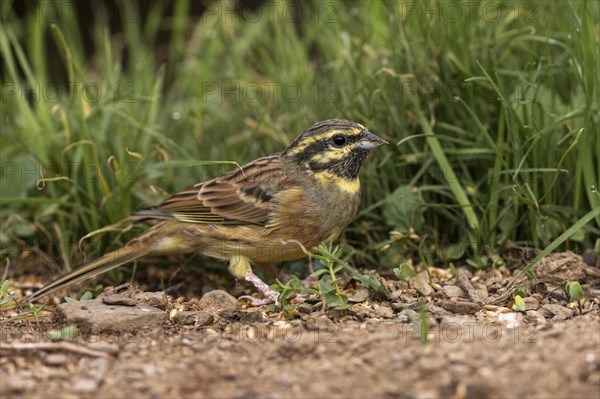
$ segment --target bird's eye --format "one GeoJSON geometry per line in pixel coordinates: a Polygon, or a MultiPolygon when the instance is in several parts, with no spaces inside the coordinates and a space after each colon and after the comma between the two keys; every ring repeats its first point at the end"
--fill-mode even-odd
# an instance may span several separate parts
{"type": "Polygon", "coordinates": [[[333,144],[339,147],[343,146],[346,142],[346,138],[342,135],[334,135],[332,138],[332,140],[333,144]]]}

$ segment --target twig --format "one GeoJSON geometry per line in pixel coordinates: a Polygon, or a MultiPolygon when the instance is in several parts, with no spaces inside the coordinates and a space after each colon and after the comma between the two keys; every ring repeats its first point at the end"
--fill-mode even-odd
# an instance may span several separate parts
{"type": "Polygon", "coordinates": [[[26,351],[31,350],[61,350],[89,356],[97,357],[110,358],[111,356],[107,353],[91,349],[68,342],[54,342],[32,343],[27,343],[16,342],[12,343],[0,343],[0,350],[26,351]]]}

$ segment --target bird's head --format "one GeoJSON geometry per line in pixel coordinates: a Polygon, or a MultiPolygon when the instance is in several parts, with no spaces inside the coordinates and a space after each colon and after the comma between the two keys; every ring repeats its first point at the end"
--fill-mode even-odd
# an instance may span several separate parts
{"type": "Polygon", "coordinates": [[[316,123],[301,134],[283,153],[284,158],[291,160],[302,169],[323,179],[328,180],[336,178],[353,181],[357,178],[362,163],[372,150],[388,142],[370,132],[363,126],[357,123],[345,120],[333,119],[316,123]]]}

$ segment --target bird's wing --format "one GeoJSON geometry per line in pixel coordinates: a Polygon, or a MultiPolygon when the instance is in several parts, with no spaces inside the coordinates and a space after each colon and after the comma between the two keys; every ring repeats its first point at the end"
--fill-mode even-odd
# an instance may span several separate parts
{"type": "Polygon", "coordinates": [[[180,221],[188,223],[219,224],[251,224],[264,225],[268,223],[268,217],[273,198],[278,191],[290,184],[283,169],[280,155],[274,155],[268,157],[260,158],[222,176],[199,183],[189,189],[176,194],[166,200],[158,206],[139,210],[132,215],[135,220],[158,219],[169,219],[174,218],[180,221]]]}

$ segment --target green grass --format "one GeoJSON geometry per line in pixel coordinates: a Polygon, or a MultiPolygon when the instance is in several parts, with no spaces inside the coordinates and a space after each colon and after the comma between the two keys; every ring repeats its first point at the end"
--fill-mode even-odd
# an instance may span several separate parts
{"type": "MultiPolygon", "coordinates": [[[[214,164],[203,161],[247,161],[282,149],[314,121],[336,117],[356,120],[392,143],[369,159],[363,171],[363,202],[359,214],[345,236],[344,246],[357,264],[377,264],[391,268],[399,265],[411,247],[389,239],[393,229],[429,237],[425,250],[430,258],[445,258],[445,248],[454,243],[464,247],[466,256],[477,256],[495,251],[510,242],[539,247],[547,246],[600,203],[591,186],[600,186],[599,89],[599,3],[594,1],[486,2],[468,8],[461,2],[427,2],[433,14],[408,2],[317,2],[300,5],[301,14],[290,21],[290,3],[280,1],[263,8],[248,21],[218,12],[198,18],[189,17],[186,2],[176,0],[171,17],[163,17],[167,2],[154,2],[143,22],[131,2],[122,5],[123,32],[117,36],[101,23],[80,27],[68,2],[55,2],[61,18],[49,21],[32,12],[19,21],[6,12],[0,25],[0,52],[2,60],[2,102],[0,122],[2,256],[18,259],[25,248],[39,248],[66,269],[79,262],[78,240],[88,233],[119,222],[140,205],[159,202],[166,195],[233,167],[230,163],[214,164]],[[81,31],[93,32],[92,55],[87,57],[81,31]],[[159,31],[171,32],[169,46],[155,47],[159,31]],[[373,251],[391,241],[385,252],[373,251]],[[157,62],[159,51],[166,62],[157,62]]],[[[592,247],[600,234],[598,214],[555,249],[592,247]]],[[[110,228],[85,240],[85,252],[96,254],[132,236],[110,228]]]]}

